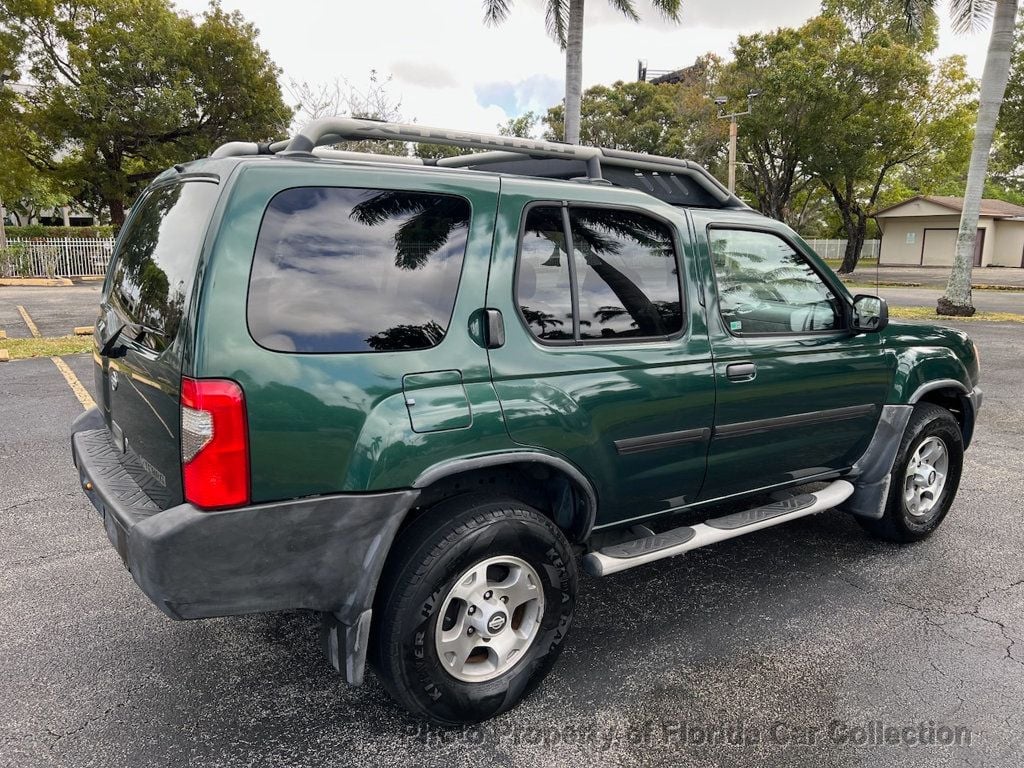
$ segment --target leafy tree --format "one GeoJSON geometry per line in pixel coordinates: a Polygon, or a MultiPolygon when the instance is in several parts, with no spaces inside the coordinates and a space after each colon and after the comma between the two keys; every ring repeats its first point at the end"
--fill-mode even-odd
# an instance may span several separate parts
{"type": "Polygon", "coordinates": [[[812,197],[812,188],[818,184],[803,163],[810,145],[819,135],[814,97],[826,62],[833,52],[834,40],[806,27],[802,29],[781,28],[773,32],[740,36],[733,47],[733,60],[723,71],[720,91],[732,100],[742,100],[751,91],[759,91],[760,95],[752,105],[751,114],[743,117],[739,140],[739,155],[746,164],[747,173],[740,176],[740,187],[763,214],[793,224],[793,199],[798,196],[806,204],[812,197]]]}
{"type": "Polygon", "coordinates": [[[1024,196],[1024,13],[1019,15],[1009,77],[997,125],[997,134],[995,152],[992,158],[993,172],[1002,197],[1024,196]]]}
{"type": "MultiPolygon", "coordinates": [[[[717,118],[707,79],[703,77],[696,83],[656,84],[645,82],[617,82],[610,86],[599,85],[587,89],[583,97],[580,135],[583,143],[611,148],[689,159],[710,166],[720,157],[726,126],[717,118]]],[[[545,122],[548,126],[547,138],[555,140],[563,133],[564,109],[560,104],[549,109],[545,122]]]]}
{"type": "Polygon", "coordinates": [[[499,135],[523,138],[530,138],[541,118],[532,111],[528,111],[520,116],[508,119],[505,123],[498,126],[498,131],[499,135]]]}
{"type": "MultiPolygon", "coordinates": [[[[953,264],[945,292],[937,303],[937,314],[969,316],[975,313],[971,295],[971,278],[981,202],[996,126],[1010,73],[1018,0],[950,0],[950,13],[955,29],[962,31],[981,29],[991,21],[991,35],[980,87],[980,101],[953,264]]],[[[934,8],[935,0],[903,0],[909,26],[915,27],[923,12],[934,8]]]]}
{"type": "Polygon", "coordinates": [[[68,0],[52,3],[12,0],[0,6],[0,60],[14,60],[37,87],[22,96],[18,122],[22,129],[39,137],[39,145],[28,149],[29,162],[60,182],[71,184],[83,205],[106,209],[115,225],[123,222],[126,202],[144,182],[170,164],[210,153],[222,141],[239,138],[264,140],[276,137],[286,129],[292,113],[283,101],[277,81],[279,70],[256,41],[257,29],[236,12],[225,12],[215,1],[200,18],[178,14],[166,0],[68,0]]]}
{"type": "MultiPolygon", "coordinates": [[[[581,134],[582,63],[584,0],[546,0],[545,5],[547,32],[566,53],[564,141],[573,144],[580,144],[581,134]]],[[[513,0],[484,0],[485,22],[489,24],[499,24],[508,17],[513,0]]],[[[682,4],[681,0],[651,0],[652,5],[666,18],[674,21],[678,20],[682,4]]],[[[609,0],[610,5],[632,21],[638,22],[640,17],[636,10],[633,0],[609,0]]]]}
{"type": "MultiPolygon", "coordinates": [[[[813,19],[796,31],[800,39],[793,48],[799,54],[776,57],[774,75],[769,78],[770,87],[781,93],[800,92],[798,104],[786,104],[787,115],[800,120],[777,129],[769,116],[766,127],[777,146],[786,147],[792,154],[775,168],[806,174],[822,185],[832,199],[848,244],[840,272],[850,272],[855,268],[870,219],[889,174],[947,148],[933,143],[945,134],[933,128],[936,121],[955,121],[950,113],[962,114],[963,103],[947,103],[945,96],[960,85],[947,83],[948,78],[965,77],[954,69],[943,70],[939,79],[933,78],[924,46],[905,35],[893,36],[884,24],[870,32],[855,32],[836,14],[827,14],[813,19]]],[[[948,130],[945,139],[952,145],[963,138],[948,130]]],[[[771,140],[764,155],[777,158],[771,140]]],[[[763,105],[773,100],[767,93],[763,105]]]]}

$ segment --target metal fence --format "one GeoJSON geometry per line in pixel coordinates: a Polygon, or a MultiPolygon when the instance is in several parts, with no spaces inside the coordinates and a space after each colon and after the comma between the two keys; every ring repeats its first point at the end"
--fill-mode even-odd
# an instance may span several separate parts
{"type": "Polygon", "coordinates": [[[0,277],[80,277],[104,275],[112,254],[114,238],[69,238],[9,238],[7,250],[0,252],[0,277]]]}
{"type": "MultiPolygon", "coordinates": [[[[847,239],[808,239],[804,239],[820,257],[827,259],[841,260],[844,256],[847,243],[847,239]]],[[[861,260],[878,260],[880,240],[865,240],[860,255],[861,260]]]]}

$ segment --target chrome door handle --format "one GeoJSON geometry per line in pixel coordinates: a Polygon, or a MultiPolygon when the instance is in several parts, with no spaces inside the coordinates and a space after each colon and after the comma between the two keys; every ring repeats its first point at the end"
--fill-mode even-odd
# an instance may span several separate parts
{"type": "Polygon", "coordinates": [[[736,381],[746,381],[753,380],[756,375],[756,365],[751,362],[746,363],[738,363],[726,365],[726,375],[729,380],[736,381]]]}

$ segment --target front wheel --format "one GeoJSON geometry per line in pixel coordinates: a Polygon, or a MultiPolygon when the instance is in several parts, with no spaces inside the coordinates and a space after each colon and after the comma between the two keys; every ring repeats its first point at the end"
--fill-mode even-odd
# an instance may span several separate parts
{"type": "Polygon", "coordinates": [[[389,694],[413,713],[445,725],[480,722],[510,709],[543,678],[557,657],[572,620],[577,584],[576,564],[564,535],[546,516],[518,501],[474,496],[442,504],[425,513],[401,534],[390,557],[377,596],[371,656],[389,694]]]}
{"type": "Polygon", "coordinates": [[[921,541],[935,531],[947,514],[958,490],[963,464],[963,440],[959,426],[951,413],[942,407],[927,403],[917,404],[906,428],[891,476],[889,492],[883,517],[879,519],[857,518],[861,525],[875,537],[901,542],[921,541]]]}

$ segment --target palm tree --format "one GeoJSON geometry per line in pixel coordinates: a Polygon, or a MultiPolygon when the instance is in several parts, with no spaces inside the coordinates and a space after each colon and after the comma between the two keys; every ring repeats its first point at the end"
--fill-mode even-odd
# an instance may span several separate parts
{"type": "MultiPolygon", "coordinates": [[[[943,315],[969,316],[975,313],[971,295],[971,282],[980,207],[994,131],[1009,76],[1016,17],[1019,0],[950,0],[949,6],[955,31],[975,31],[991,20],[992,28],[981,84],[979,108],[953,265],[947,287],[937,304],[937,313],[943,315]]],[[[904,0],[908,22],[912,27],[918,26],[926,11],[932,10],[936,0],[904,0]]]]}
{"type": "MultiPolygon", "coordinates": [[[[548,34],[557,42],[566,53],[564,142],[579,145],[582,87],[582,54],[584,11],[584,0],[546,0],[546,25],[548,34]]],[[[510,11],[513,0],[484,0],[484,12],[485,24],[499,24],[506,19],[510,11]]],[[[666,19],[678,21],[682,0],[652,0],[653,5],[666,19]]],[[[640,17],[635,8],[633,0],[609,0],[610,5],[631,21],[638,22],[640,17]]]]}

